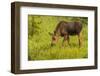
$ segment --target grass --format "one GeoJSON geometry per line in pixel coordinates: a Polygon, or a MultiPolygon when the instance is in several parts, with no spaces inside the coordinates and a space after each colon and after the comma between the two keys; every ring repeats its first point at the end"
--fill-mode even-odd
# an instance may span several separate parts
{"type": "MultiPolygon", "coordinates": [[[[52,31],[54,30],[56,26],[59,21],[57,19],[50,16],[51,17],[45,16],[47,17],[41,16],[40,16],[38,21],[38,19],[35,21],[40,22],[42,21],[42,23],[38,24],[35,25],[40,27],[39,28],[39,30],[38,28],[36,33],[34,33],[31,37],[29,32],[28,45],[28,59],[31,60],[47,60],[62,59],[74,59],[87,58],[88,56],[88,37],[87,39],[88,35],[87,28],[89,26],[84,26],[82,30],[82,33],[83,43],[82,47],[79,48],[78,41],[78,37],[76,36],[70,36],[70,46],[62,47],[62,42],[63,38],[60,38],[60,39],[57,44],[57,45],[52,47],[50,46],[51,40],[51,36],[47,33],[52,31]]],[[[32,21],[32,19],[29,19],[29,23],[33,22],[32,21]]],[[[29,18],[32,17],[34,16],[29,16],[29,18]]],[[[31,26],[30,23],[29,26],[31,26]]],[[[36,19],[35,17],[34,19],[36,19]]]]}

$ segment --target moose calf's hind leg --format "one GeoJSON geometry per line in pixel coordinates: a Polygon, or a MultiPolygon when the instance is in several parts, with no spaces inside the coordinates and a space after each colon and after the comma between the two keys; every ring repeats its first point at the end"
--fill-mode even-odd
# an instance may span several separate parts
{"type": "Polygon", "coordinates": [[[79,46],[80,48],[82,45],[82,41],[81,34],[82,33],[78,34],[79,46]]]}
{"type": "Polygon", "coordinates": [[[70,45],[70,42],[69,44],[70,40],[68,35],[67,37],[68,45],[70,45]]]}

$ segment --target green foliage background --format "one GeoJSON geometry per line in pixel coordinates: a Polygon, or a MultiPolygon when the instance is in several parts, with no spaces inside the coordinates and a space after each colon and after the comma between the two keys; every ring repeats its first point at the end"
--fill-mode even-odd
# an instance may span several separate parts
{"type": "Polygon", "coordinates": [[[35,15],[28,15],[28,60],[46,60],[61,59],[72,59],[87,58],[88,56],[88,18],[86,17],[73,17],[65,16],[67,17],[63,16],[51,16],[35,15]],[[81,48],[79,48],[78,41],[78,40],[77,36],[70,36],[70,46],[62,47],[62,42],[63,38],[60,38],[60,39],[56,46],[52,47],[50,46],[51,40],[51,36],[47,33],[52,32],[53,32],[55,28],[60,21],[69,21],[67,22],[76,21],[80,21],[82,23],[83,27],[82,32],[83,44],[81,48]]]}

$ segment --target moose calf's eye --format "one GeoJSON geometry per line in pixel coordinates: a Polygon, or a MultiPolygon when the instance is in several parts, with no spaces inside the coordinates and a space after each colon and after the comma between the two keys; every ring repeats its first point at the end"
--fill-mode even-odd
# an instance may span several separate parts
{"type": "Polygon", "coordinates": [[[56,38],[54,37],[51,38],[54,40],[56,40],[56,38]]]}

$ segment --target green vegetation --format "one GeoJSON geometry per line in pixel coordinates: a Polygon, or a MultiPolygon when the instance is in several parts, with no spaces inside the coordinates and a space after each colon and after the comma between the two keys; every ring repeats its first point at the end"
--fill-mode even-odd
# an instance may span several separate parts
{"type": "Polygon", "coordinates": [[[71,17],[65,16],[67,17],[63,16],[50,16],[34,15],[28,15],[28,59],[31,60],[46,60],[61,59],[72,59],[87,58],[88,56],[88,18],[86,17],[71,17]],[[50,46],[51,40],[51,36],[47,33],[52,32],[53,32],[55,28],[60,21],[64,21],[62,20],[67,21],[78,21],[82,22],[83,26],[82,32],[83,44],[81,48],[79,48],[78,41],[78,40],[77,36],[70,36],[70,46],[62,47],[62,42],[63,38],[60,38],[56,46],[52,47],[50,46]]]}

